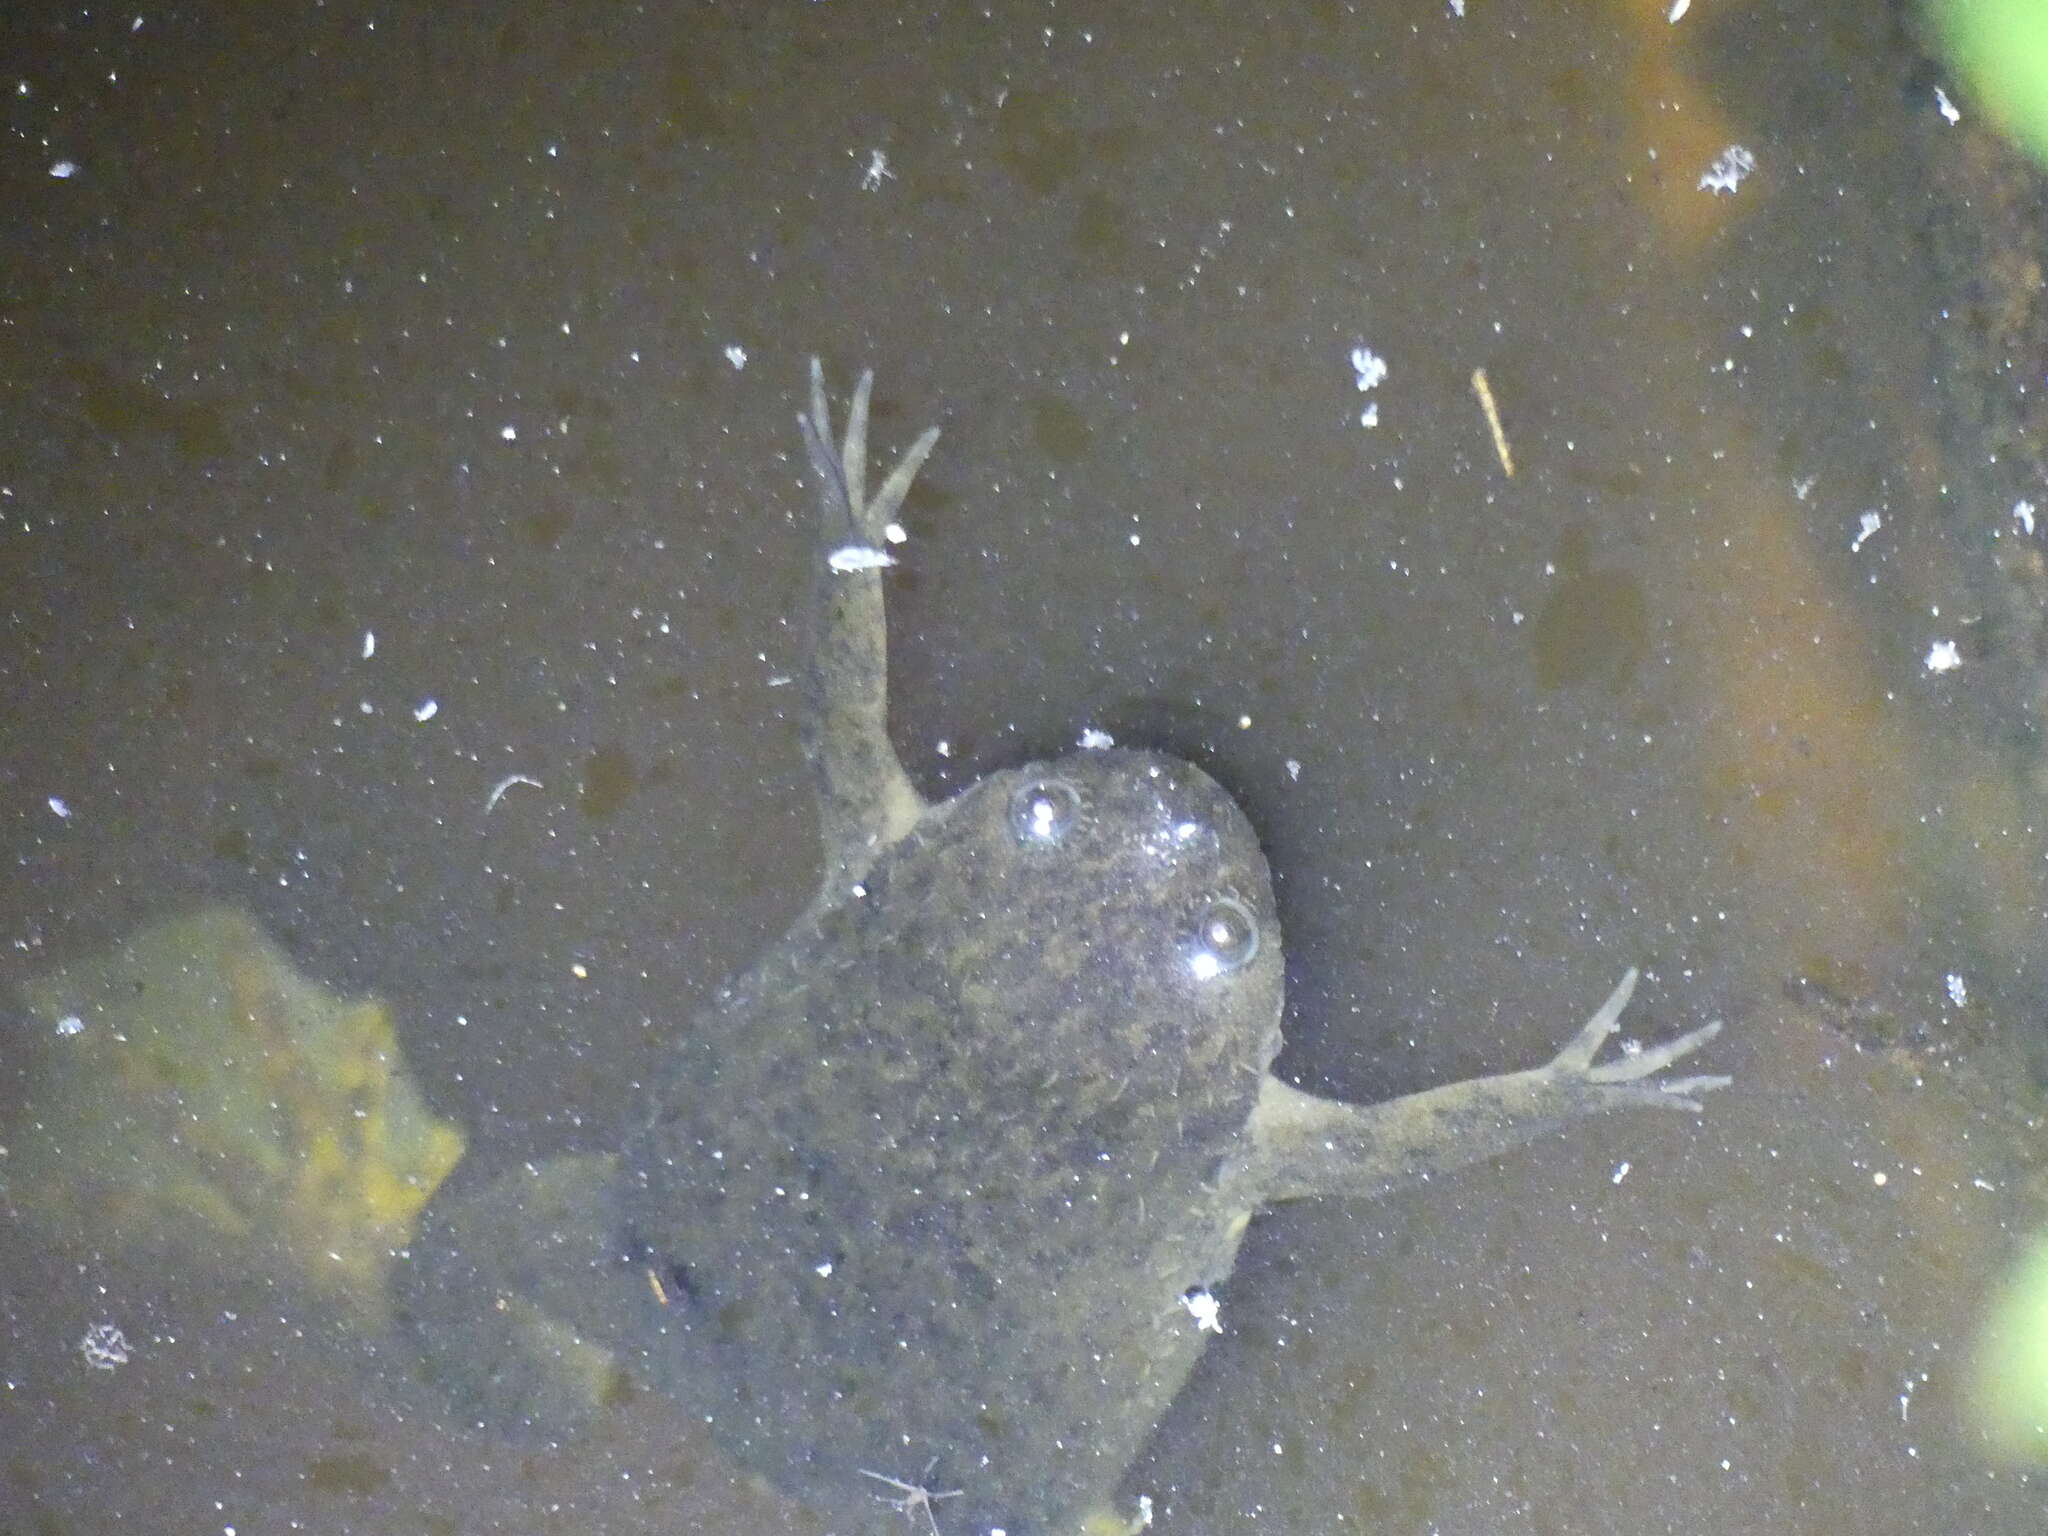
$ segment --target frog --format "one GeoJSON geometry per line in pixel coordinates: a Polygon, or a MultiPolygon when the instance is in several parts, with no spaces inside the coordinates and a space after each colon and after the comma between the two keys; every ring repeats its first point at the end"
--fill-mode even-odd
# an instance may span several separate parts
{"type": "Polygon", "coordinates": [[[888,735],[886,588],[891,532],[939,432],[923,431],[870,495],[866,460],[873,373],[861,373],[835,442],[822,366],[814,358],[799,427],[818,501],[816,585],[800,727],[823,843],[820,885],[788,931],[675,1033],[664,1070],[609,1152],[566,1155],[436,1199],[400,1272],[401,1315],[465,1418],[553,1435],[647,1391],[677,1402],[742,1466],[848,1530],[901,1525],[987,1536],[1064,1536],[1135,1529],[1148,1514],[1118,1500],[1125,1475],[1219,1329],[1216,1299],[1259,1212],[1308,1198],[1372,1199],[1501,1155],[1586,1116],[1637,1108],[1694,1111],[1728,1076],[1666,1072],[1717,1035],[1719,1022],[1601,1060],[1638,980],[1634,968],[1548,1063],[1364,1104],[1315,1095],[1279,1077],[1285,962],[1273,879],[1255,827],[1235,797],[1199,765],[1154,749],[1092,746],[994,771],[940,800],[920,791],[888,735]]]}

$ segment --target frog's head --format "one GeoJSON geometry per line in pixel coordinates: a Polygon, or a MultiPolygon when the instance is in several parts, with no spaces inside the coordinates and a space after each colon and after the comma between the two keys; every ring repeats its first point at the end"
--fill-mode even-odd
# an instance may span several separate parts
{"type": "Polygon", "coordinates": [[[961,793],[934,818],[917,865],[936,876],[925,915],[970,1024],[989,1049],[988,1025],[1032,1060],[1044,1081],[1085,1073],[1134,1097],[1175,1098],[1192,1121],[1207,1104],[1232,1132],[1242,1123],[1239,1095],[1250,1096],[1278,1048],[1283,979],[1282,949],[1268,867],[1250,823],[1231,796],[1201,769],[1162,754],[1117,750],[1090,750],[992,775],[961,793]]]}

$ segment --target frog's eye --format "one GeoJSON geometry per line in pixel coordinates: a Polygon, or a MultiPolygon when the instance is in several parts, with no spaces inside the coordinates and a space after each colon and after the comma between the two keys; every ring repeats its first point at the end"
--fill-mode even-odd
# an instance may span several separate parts
{"type": "Polygon", "coordinates": [[[1065,779],[1047,778],[1027,782],[1013,796],[1009,812],[1011,830],[1019,842],[1028,847],[1053,847],[1061,843],[1081,817],[1082,799],[1079,789],[1065,779]]]}
{"type": "Polygon", "coordinates": [[[1190,965],[1197,979],[1206,979],[1242,968],[1254,958],[1259,948],[1259,929],[1256,917],[1243,902],[1231,895],[1218,895],[1211,898],[1197,914],[1189,947],[1190,965]]]}

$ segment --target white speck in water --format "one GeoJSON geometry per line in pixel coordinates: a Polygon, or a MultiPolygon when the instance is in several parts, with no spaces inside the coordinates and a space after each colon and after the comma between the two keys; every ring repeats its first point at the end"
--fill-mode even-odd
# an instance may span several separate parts
{"type": "Polygon", "coordinates": [[[488,795],[485,809],[487,814],[493,809],[508,790],[515,785],[523,785],[539,789],[544,787],[538,779],[522,774],[514,774],[506,777],[497,783],[488,795]]]}
{"type": "Polygon", "coordinates": [[[1924,660],[1924,665],[1927,671],[1938,674],[1949,672],[1959,667],[1962,663],[1957,643],[1952,640],[1939,640],[1932,644],[1924,660]]]}
{"type": "Polygon", "coordinates": [[[438,704],[436,700],[430,698],[424,700],[413,709],[413,717],[417,723],[424,723],[434,717],[438,712],[438,704]]]}
{"type": "Polygon", "coordinates": [[[1966,981],[1959,973],[1948,973],[1944,979],[1945,990],[1952,1004],[1959,1008],[1968,1005],[1968,991],[1966,981]]]}
{"type": "Polygon", "coordinates": [[[366,630],[363,635],[360,650],[361,659],[370,659],[375,655],[376,642],[374,631],[366,630]]]}
{"type": "Polygon", "coordinates": [[[87,1365],[96,1370],[111,1371],[129,1361],[131,1347],[119,1327],[110,1322],[92,1324],[77,1346],[87,1365]]]}
{"type": "Polygon", "coordinates": [[[65,800],[56,796],[50,796],[47,801],[48,809],[59,818],[68,820],[73,813],[65,800]]]}
{"type": "Polygon", "coordinates": [[[1852,552],[1860,551],[1863,543],[1882,527],[1882,517],[1876,510],[1866,510],[1859,516],[1858,531],[1852,539],[1851,546],[1852,552]]]}
{"type": "Polygon", "coordinates": [[[1385,360],[1364,344],[1354,345],[1349,354],[1349,361],[1356,374],[1355,385],[1358,392],[1367,392],[1377,387],[1388,375],[1388,366],[1385,360]]]}
{"type": "Polygon", "coordinates": [[[737,344],[728,344],[723,350],[723,355],[731,366],[736,370],[743,370],[748,360],[748,355],[745,349],[737,344]]]}
{"type": "Polygon", "coordinates": [[[1220,1314],[1220,1304],[1211,1291],[1204,1287],[1198,1287],[1183,1294],[1180,1300],[1183,1307],[1195,1321],[1199,1332],[1221,1333],[1220,1314]]]}
{"type": "Polygon", "coordinates": [[[828,568],[837,574],[847,574],[881,569],[896,565],[895,559],[884,550],[872,546],[855,544],[841,547],[828,556],[828,568]]]}
{"type": "Polygon", "coordinates": [[[1755,168],[1756,158],[1750,150],[1740,145],[1730,145],[1721,151],[1707,172],[1702,175],[1698,183],[1699,189],[1719,194],[1733,194],[1744,180],[1755,168]]]}
{"type": "Polygon", "coordinates": [[[1079,747],[1085,750],[1104,750],[1114,747],[1115,741],[1111,734],[1091,726],[1083,729],[1078,741],[1079,747]]]}

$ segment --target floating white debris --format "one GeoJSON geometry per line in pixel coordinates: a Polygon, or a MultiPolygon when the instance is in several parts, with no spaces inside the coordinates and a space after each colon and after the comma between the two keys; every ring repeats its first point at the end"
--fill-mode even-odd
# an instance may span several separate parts
{"type": "Polygon", "coordinates": [[[1959,1008],[1966,1006],[1968,1001],[1968,991],[1965,979],[1958,973],[1948,973],[1944,980],[1945,990],[1952,1004],[1959,1008]]]}
{"type": "Polygon", "coordinates": [[[2021,525],[2022,531],[2028,535],[2032,535],[2035,529],[2035,505],[2023,498],[2015,501],[2011,515],[2021,525]]]}
{"type": "Polygon", "coordinates": [[[728,362],[736,371],[745,369],[748,359],[748,355],[745,349],[737,344],[728,344],[723,350],[723,355],[728,362]]]}
{"type": "Polygon", "coordinates": [[[1858,552],[1866,540],[1882,527],[1882,517],[1876,510],[1867,510],[1860,514],[1858,531],[1852,539],[1850,548],[1852,552],[1858,552]]]}
{"type": "Polygon", "coordinates": [[[76,162],[68,160],[60,160],[53,163],[49,169],[49,175],[56,179],[69,179],[77,175],[79,168],[76,162]]]}
{"type": "Polygon", "coordinates": [[[847,574],[880,569],[896,565],[895,559],[884,550],[872,546],[855,544],[844,546],[832,552],[828,559],[828,566],[834,573],[847,574]]]}
{"type": "Polygon", "coordinates": [[[1611,1176],[1611,1184],[1618,1185],[1627,1177],[1632,1167],[1632,1162],[1625,1160],[1616,1166],[1611,1176]]]}
{"type": "Polygon", "coordinates": [[[1667,22],[1674,25],[1686,15],[1690,7],[1690,0],[1674,0],[1667,13],[1667,22]]]}
{"type": "MultiPolygon", "coordinates": [[[[1349,361],[1355,373],[1355,386],[1358,392],[1373,391],[1388,375],[1388,366],[1384,359],[1360,342],[1349,351],[1349,361]]],[[[1377,401],[1366,405],[1360,412],[1359,423],[1364,428],[1375,428],[1379,423],[1379,413],[1377,401]]]]}
{"type": "Polygon", "coordinates": [[[1387,377],[1389,369],[1386,361],[1362,343],[1353,347],[1349,354],[1349,361],[1356,374],[1356,388],[1360,393],[1372,390],[1387,377]]]}
{"type": "Polygon", "coordinates": [[[1094,727],[1086,727],[1081,733],[1078,743],[1079,747],[1085,750],[1104,750],[1114,747],[1115,743],[1111,734],[1094,727]]]}
{"type": "Polygon", "coordinates": [[[91,1325],[77,1346],[86,1364],[96,1370],[111,1371],[129,1361],[131,1348],[121,1329],[109,1321],[91,1325]]]}
{"type": "Polygon", "coordinates": [[[1941,87],[1935,86],[1934,93],[1937,109],[1942,117],[1951,125],[1959,124],[1962,115],[1941,87]]]}
{"type": "Polygon", "coordinates": [[[1958,668],[1962,663],[1957,643],[1952,640],[1940,640],[1932,644],[1924,661],[1925,670],[1936,674],[1945,673],[1958,668]]]}
{"type": "Polygon", "coordinates": [[[47,799],[47,804],[50,811],[59,818],[68,820],[73,815],[67,802],[56,796],[52,796],[47,799]]]}
{"type": "Polygon", "coordinates": [[[1755,169],[1756,161],[1753,153],[1742,145],[1730,145],[1721,151],[1707,172],[1702,175],[1698,183],[1699,189],[1719,194],[1724,193],[1733,194],[1744,179],[1755,169]]]}
{"type": "Polygon", "coordinates": [[[55,1029],[58,1035],[65,1037],[72,1037],[82,1033],[85,1026],[82,1017],[76,1013],[66,1013],[55,1021],[55,1029]]]}
{"type": "Polygon", "coordinates": [[[1180,1300],[1183,1307],[1195,1321],[1199,1332],[1221,1333],[1220,1316],[1220,1304],[1211,1291],[1204,1287],[1198,1287],[1183,1294],[1180,1300]]]}
{"type": "Polygon", "coordinates": [[[490,791],[485,807],[486,813],[492,811],[507,791],[515,785],[523,785],[537,789],[544,788],[540,781],[524,774],[512,774],[503,779],[490,791]]]}
{"type": "Polygon", "coordinates": [[[428,698],[416,706],[412,712],[414,720],[418,723],[424,723],[432,719],[438,712],[438,704],[436,700],[428,698]]]}
{"type": "Polygon", "coordinates": [[[365,630],[362,640],[360,651],[361,658],[365,660],[370,659],[374,656],[376,645],[374,631],[365,630]]]}

